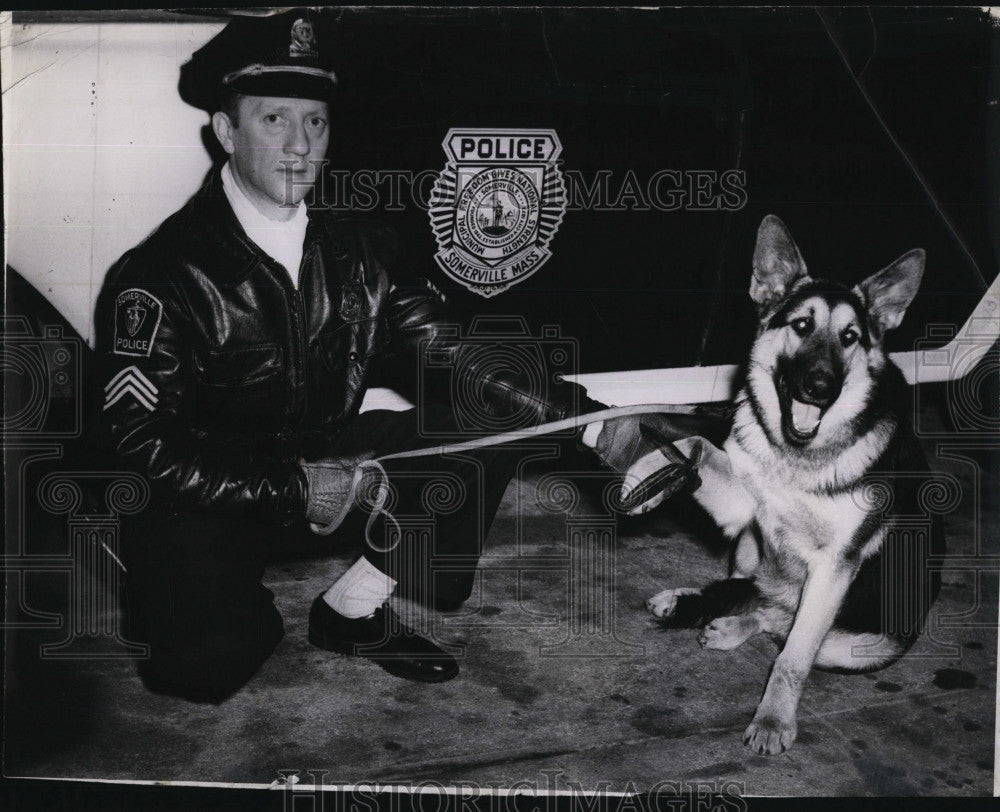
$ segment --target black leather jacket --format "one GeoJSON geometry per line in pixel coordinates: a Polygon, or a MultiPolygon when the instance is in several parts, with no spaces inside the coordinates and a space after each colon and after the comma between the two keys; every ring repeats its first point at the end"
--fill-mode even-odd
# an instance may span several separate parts
{"type": "MultiPolygon", "coordinates": [[[[214,171],[198,193],[144,242],[124,255],[108,274],[96,310],[97,345],[104,396],[104,423],[118,457],[148,477],[157,498],[177,509],[204,509],[296,519],[305,515],[307,485],[298,460],[325,457],[324,446],[359,410],[372,364],[381,357],[409,355],[443,323],[444,299],[428,282],[390,291],[388,271],[398,253],[394,233],[384,226],[322,212],[310,214],[297,290],[283,267],[264,253],[245,235],[225,197],[218,171],[214,171]]],[[[567,385],[530,404],[542,421],[568,416],[581,401],[580,388],[567,385]]],[[[523,407],[527,395],[516,380],[486,380],[484,392],[500,412],[523,407]]]]}

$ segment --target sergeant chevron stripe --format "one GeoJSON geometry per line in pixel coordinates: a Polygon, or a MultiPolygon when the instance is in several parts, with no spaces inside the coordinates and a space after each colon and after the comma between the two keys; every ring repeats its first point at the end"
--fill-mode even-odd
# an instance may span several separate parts
{"type": "Polygon", "coordinates": [[[134,365],[120,371],[105,387],[105,401],[104,410],[108,409],[127,394],[131,393],[137,401],[151,411],[155,408],[158,401],[158,388],[134,365]]]}

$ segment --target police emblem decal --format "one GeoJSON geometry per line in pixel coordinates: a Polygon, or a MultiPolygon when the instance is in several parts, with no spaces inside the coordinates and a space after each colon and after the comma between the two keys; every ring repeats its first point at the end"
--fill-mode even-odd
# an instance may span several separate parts
{"type": "Polygon", "coordinates": [[[115,324],[113,354],[145,357],[150,355],[162,314],[162,302],[142,289],[132,288],[124,291],[118,295],[115,301],[115,324]]]}
{"type": "Polygon", "coordinates": [[[534,129],[451,129],[442,144],[449,160],[433,186],[429,211],[431,224],[439,249],[434,257],[446,275],[484,297],[491,297],[530,277],[551,255],[548,246],[566,211],[566,188],[556,162],[562,147],[554,130],[534,129]]]}

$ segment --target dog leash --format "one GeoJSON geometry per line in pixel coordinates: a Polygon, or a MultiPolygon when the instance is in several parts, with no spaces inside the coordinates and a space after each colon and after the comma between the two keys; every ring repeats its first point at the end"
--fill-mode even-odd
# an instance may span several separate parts
{"type": "MultiPolygon", "coordinates": [[[[520,429],[460,442],[388,454],[361,462],[355,470],[351,489],[339,515],[326,525],[310,524],[312,531],[320,535],[330,535],[338,528],[354,506],[358,495],[357,490],[365,475],[372,472],[377,473],[379,484],[365,528],[365,543],[380,553],[389,552],[401,540],[401,527],[394,517],[385,507],[389,494],[387,485],[388,475],[383,466],[384,462],[457,453],[530,439],[613,419],[654,413],[695,414],[695,407],[675,404],[640,404],[628,406],[615,407],[546,423],[530,429],[520,429]],[[380,514],[393,525],[395,532],[388,534],[395,540],[385,549],[372,542],[371,531],[380,514]]],[[[655,440],[666,440],[657,435],[655,440]]],[[[670,471],[676,471],[675,466],[670,466],[670,471]]]]}

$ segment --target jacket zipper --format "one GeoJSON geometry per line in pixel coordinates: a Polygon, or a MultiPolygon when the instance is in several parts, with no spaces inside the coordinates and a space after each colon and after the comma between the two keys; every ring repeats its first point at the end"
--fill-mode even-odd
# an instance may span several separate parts
{"type": "MultiPolygon", "coordinates": [[[[300,368],[301,398],[301,408],[296,422],[301,422],[308,410],[308,350],[306,341],[305,306],[304,297],[299,287],[294,289],[294,296],[296,319],[298,323],[298,341],[300,368]]],[[[300,285],[302,281],[301,268],[300,268],[300,285]]]]}
{"type": "MultiPolygon", "coordinates": [[[[291,325],[290,348],[294,355],[292,359],[297,385],[293,393],[292,409],[290,419],[293,426],[300,424],[306,412],[307,400],[307,349],[305,337],[305,306],[303,294],[293,283],[290,275],[284,267],[275,263],[273,270],[278,278],[289,308],[291,325]]],[[[300,264],[300,283],[302,282],[302,265],[300,264]]]]}

